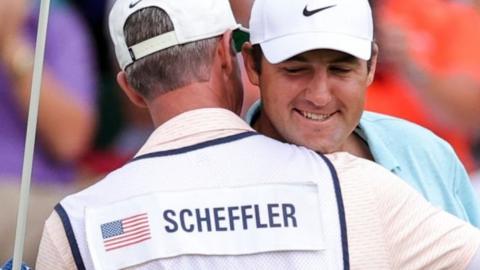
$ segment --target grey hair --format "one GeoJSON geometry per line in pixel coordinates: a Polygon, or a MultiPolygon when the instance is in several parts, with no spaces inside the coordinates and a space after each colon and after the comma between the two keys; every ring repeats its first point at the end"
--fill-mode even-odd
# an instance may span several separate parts
{"type": "MultiPolygon", "coordinates": [[[[164,93],[187,85],[196,82],[201,82],[209,80],[213,60],[218,37],[211,38],[175,46],[162,50],[138,60],[131,64],[125,70],[128,82],[145,98],[150,99],[164,93]]],[[[167,13],[161,9],[156,7],[149,7],[138,11],[129,17],[125,24],[124,30],[127,46],[131,46],[140,42],[164,33],[174,30],[173,24],[167,13]]]]}

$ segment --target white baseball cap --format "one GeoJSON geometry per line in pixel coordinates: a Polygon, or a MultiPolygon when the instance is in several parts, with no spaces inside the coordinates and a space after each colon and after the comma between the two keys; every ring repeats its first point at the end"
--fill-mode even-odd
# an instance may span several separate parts
{"type": "Polygon", "coordinates": [[[301,53],[316,49],[331,49],[347,53],[364,60],[370,60],[373,37],[373,25],[372,12],[368,0],[255,0],[250,19],[250,40],[252,44],[259,44],[267,60],[271,63],[276,64],[301,53]]]}
{"type": "Polygon", "coordinates": [[[173,46],[210,38],[221,35],[229,29],[233,30],[239,27],[235,20],[228,0],[117,0],[112,7],[109,17],[109,28],[111,37],[113,42],[118,63],[123,70],[130,64],[139,59],[156,52],[173,46]],[[148,7],[158,7],[165,11],[173,22],[174,30],[157,36],[129,47],[127,46],[124,34],[124,27],[127,20],[133,13],[148,7]]]}

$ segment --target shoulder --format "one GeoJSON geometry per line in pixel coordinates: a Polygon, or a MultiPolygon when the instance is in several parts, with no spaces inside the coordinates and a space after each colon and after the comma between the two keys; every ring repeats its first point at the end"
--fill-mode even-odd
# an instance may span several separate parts
{"type": "MultiPolygon", "coordinates": [[[[93,207],[114,201],[117,194],[123,193],[127,193],[128,189],[120,186],[120,183],[126,182],[127,177],[132,176],[125,173],[127,164],[116,170],[111,172],[103,178],[98,181],[94,184],[79,191],[71,194],[62,199],[55,209],[55,212],[60,216],[62,220],[68,220],[73,223],[82,223],[84,216],[84,209],[88,207],[93,207]]],[[[131,185],[134,189],[136,185],[131,185]]]]}
{"type": "Polygon", "coordinates": [[[367,141],[375,143],[375,140],[380,140],[393,147],[400,146],[408,149],[412,149],[416,152],[424,150],[429,152],[433,151],[437,153],[447,153],[450,155],[454,155],[453,148],[444,140],[429,130],[419,125],[400,118],[372,112],[365,111],[360,121],[360,129],[367,135],[367,141]],[[373,141],[369,139],[373,137],[373,141]]]}
{"type": "Polygon", "coordinates": [[[339,174],[346,176],[354,182],[356,178],[361,179],[368,179],[367,182],[370,182],[373,186],[384,181],[383,179],[387,179],[396,178],[393,174],[386,169],[380,165],[376,163],[366,159],[358,157],[346,152],[337,152],[333,153],[324,155],[332,164],[339,174]],[[375,181],[379,180],[379,182],[375,181]]]}
{"type": "MultiPolygon", "coordinates": [[[[465,170],[452,147],[445,141],[430,131],[413,123],[397,118],[369,112],[365,112],[363,116],[360,125],[359,131],[367,143],[377,163],[393,171],[425,196],[433,203],[455,213],[458,206],[458,200],[455,194],[455,189],[460,185],[468,184],[469,180],[465,170]]],[[[458,212],[459,217],[463,213],[458,212]]]]}
{"type": "Polygon", "coordinates": [[[373,112],[365,111],[362,115],[360,122],[363,127],[370,129],[375,129],[379,131],[383,130],[385,134],[394,131],[401,131],[405,133],[411,134],[413,136],[420,136],[430,138],[438,137],[429,130],[419,125],[401,118],[373,112]]]}
{"type": "Polygon", "coordinates": [[[61,219],[59,215],[55,212],[53,212],[45,223],[44,229],[38,253],[36,264],[36,269],[75,269],[75,264],[61,219]]]}

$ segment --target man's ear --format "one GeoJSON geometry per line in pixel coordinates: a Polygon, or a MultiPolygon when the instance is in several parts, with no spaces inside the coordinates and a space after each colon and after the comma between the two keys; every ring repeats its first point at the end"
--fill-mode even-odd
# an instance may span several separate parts
{"type": "Polygon", "coordinates": [[[225,69],[227,74],[231,74],[235,70],[236,60],[235,51],[232,38],[232,30],[228,30],[228,31],[224,33],[220,39],[219,46],[218,44],[216,53],[220,60],[221,65],[222,69],[225,69]]]}
{"type": "Polygon", "coordinates": [[[253,57],[252,46],[250,42],[246,42],[242,47],[242,55],[244,62],[245,69],[250,82],[255,86],[259,86],[259,74],[256,68],[255,62],[253,57]]]}
{"type": "Polygon", "coordinates": [[[116,80],[117,78],[117,82],[123,91],[125,93],[132,103],[139,107],[146,108],[147,106],[146,102],[143,96],[140,95],[129,83],[127,79],[126,73],[124,71],[120,71],[117,75],[116,80]]]}
{"type": "Polygon", "coordinates": [[[379,49],[378,45],[374,42],[372,45],[372,53],[370,61],[370,67],[367,79],[367,83],[369,87],[373,81],[375,76],[377,61],[378,57],[379,49]]]}

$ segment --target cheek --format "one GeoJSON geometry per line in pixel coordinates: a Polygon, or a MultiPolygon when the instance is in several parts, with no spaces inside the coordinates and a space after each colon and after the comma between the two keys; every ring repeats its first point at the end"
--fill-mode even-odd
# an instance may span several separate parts
{"type": "MultiPolygon", "coordinates": [[[[261,74],[260,87],[261,97],[266,110],[270,113],[270,117],[279,120],[279,118],[290,118],[292,109],[298,101],[302,91],[302,83],[296,80],[283,76],[277,72],[266,72],[261,74]]],[[[283,119],[283,121],[287,121],[287,119],[283,119]]]]}
{"type": "Polygon", "coordinates": [[[365,106],[365,102],[366,86],[364,85],[359,86],[359,84],[352,85],[351,92],[345,93],[345,97],[343,102],[345,102],[344,105],[347,109],[347,127],[352,130],[348,130],[351,131],[357,126],[360,119],[365,106]]]}
{"type": "Polygon", "coordinates": [[[366,85],[364,81],[361,82],[357,81],[353,81],[350,83],[345,84],[341,87],[337,88],[336,95],[337,99],[341,102],[343,106],[350,109],[355,111],[359,110],[363,110],[364,105],[365,103],[366,85]]]}
{"type": "Polygon", "coordinates": [[[271,109],[276,110],[282,110],[279,107],[283,105],[288,98],[287,96],[289,91],[282,86],[282,82],[277,78],[270,77],[264,76],[260,82],[260,90],[262,99],[264,104],[268,104],[271,109]]]}

